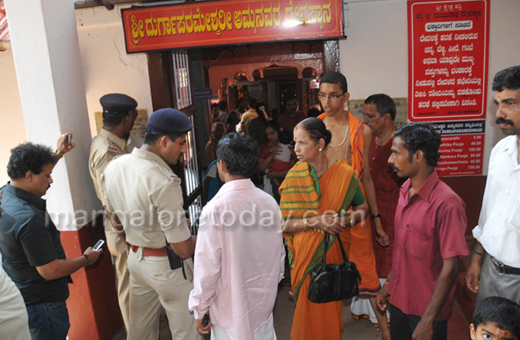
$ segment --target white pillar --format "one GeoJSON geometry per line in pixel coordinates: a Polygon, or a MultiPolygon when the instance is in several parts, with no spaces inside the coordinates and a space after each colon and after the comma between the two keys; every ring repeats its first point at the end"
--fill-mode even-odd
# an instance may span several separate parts
{"type": "Polygon", "coordinates": [[[73,0],[5,0],[14,59],[28,140],[37,143],[41,143],[56,148],[57,138],[63,133],[72,131],[76,147],[59,162],[53,172],[54,183],[46,195],[48,211],[53,215],[62,217],[53,219],[60,230],[77,230],[93,218],[92,211],[101,208],[96,196],[88,171],[88,157],[91,141],[83,75],[75,19],[74,4],[73,0]],[[85,211],[88,215],[87,221],[78,221],[79,226],[74,219],[74,212],[85,211]]]}

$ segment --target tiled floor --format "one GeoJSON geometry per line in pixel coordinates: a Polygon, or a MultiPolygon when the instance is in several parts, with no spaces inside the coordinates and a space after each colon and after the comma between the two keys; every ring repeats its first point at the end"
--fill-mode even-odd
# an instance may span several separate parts
{"type": "MultiPolygon", "coordinates": [[[[293,303],[287,299],[289,287],[281,287],[279,290],[274,310],[274,324],[278,340],[289,340],[292,325],[293,309],[293,303]]],[[[379,333],[376,329],[369,321],[364,319],[357,321],[350,316],[350,300],[345,300],[343,310],[343,317],[345,328],[343,333],[342,340],[371,340],[382,339],[379,333]]],[[[455,302],[451,318],[448,323],[449,334],[448,335],[448,340],[469,340],[469,325],[463,315],[462,311],[457,302],[455,302]]],[[[161,322],[161,329],[160,340],[172,340],[167,325],[166,317],[161,322]]],[[[124,329],[122,329],[113,340],[125,340],[126,338],[124,329]]],[[[210,340],[208,336],[205,340],[210,340]]],[[[325,339],[315,339],[318,340],[327,340],[325,339]]]]}
{"type": "MultiPolygon", "coordinates": [[[[280,287],[278,295],[273,314],[274,314],[274,324],[278,340],[289,340],[292,325],[293,309],[293,303],[288,300],[288,295],[289,287],[280,287]]],[[[350,317],[350,299],[344,302],[343,314],[343,318],[345,325],[345,329],[343,333],[342,339],[357,340],[369,340],[382,339],[379,333],[376,329],[369,321],[365,320],[356,321],[350,317]]],[[[170,340],[171,338],[169,330],[166,324],[162,321],[160,340],[170,340]]],[[[124,330],[121,330],[113,340],[122,340],[126,339],[124,330]]]]}

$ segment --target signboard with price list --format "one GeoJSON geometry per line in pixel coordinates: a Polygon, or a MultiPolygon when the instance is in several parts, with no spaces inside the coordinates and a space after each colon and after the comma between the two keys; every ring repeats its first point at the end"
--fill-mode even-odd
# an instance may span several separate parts
{"type": "Polygon", "coordinates": [[[439,176],[459,176],[482,175],[485,131],[485,120],[480,121],[446,122],[433,124],[438,132],[441,133],[442,143],[439,151],[441,155],[437,168],[439,176]]]}
{"type": "Polygon", "coordinates": [[[426,0],[408,1],[409,75],[408,119],[413,122],[432,122],[442,137],[441,156],[437,169],[440,176],[458,176],[481,175],[483,166],[484,134],[488,80],[489,22],[489,0],[430,1],[426,0]]]}

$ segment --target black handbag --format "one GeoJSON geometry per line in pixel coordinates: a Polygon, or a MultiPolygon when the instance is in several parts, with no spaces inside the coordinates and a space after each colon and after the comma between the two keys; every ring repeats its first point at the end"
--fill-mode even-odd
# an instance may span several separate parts
{"type": "Polygon", "coordinates": [[[330,237],[330,233],[325,233],[325,244],[322,262],[314,267],[310,275],[311,280],[309,286],[308,297],[311,302],[318,303],[324,303],[347,299],[355,296],[359,294],[358,282],[361,282],[361,276],[354,262],[349,262],[341,240],[338,240],[343,255],[344,263],[338,264],[326,264],[326,253],[328,249],[328,242],[330,237]]]}

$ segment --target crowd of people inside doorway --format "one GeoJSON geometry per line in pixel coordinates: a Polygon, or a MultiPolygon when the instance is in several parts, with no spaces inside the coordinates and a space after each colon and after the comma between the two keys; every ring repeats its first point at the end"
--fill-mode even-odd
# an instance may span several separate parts
{"type": "MultiPolygon", "coordinates": [[[[207,200],[198,222],[198,233],[194,236],[184,210],[181,178],[173,171],[186,149],[186,137],[193,127],[185,113],[171,108],[158,109],[149,118],[143,142],[131,137],[138,102],[126,95],[114,93],[102,96],[103,126],[91,145],[88,166],[97,195],[107,214],[104,223],[107,245],[115,269],[118,299],[128,339],[157,340],[159,333],[159,315],[164,309],[173,339],[199,339],[210,332],[212,339],[276,339],[272,308],[288,262],[294,306],[291,340],[341,339],[343,331],[343,300],[317,304],[308,300],[310,273],[326,253],[327,263],[340,264],[343,259],[339,241],[360,271],[359,295],[351,301],[352,315],[371,318],[379,327],[383,339],[448,339],[448,322],[455,300],[456,281],[462,258],[470,255],[465,236],[467,225],[465,202],[440,178],[436,170],[442,138],[430,123],[410,123],[398,129],[395,124],[396,105],[387,94],[375,94],[365,99],[362,123],[344,108],[350,97],[345,76],[335,71],[321,76],[318,96],[323,112],[305,114],[299,110],[296,96],[286,97],[286,112],[276,121],[270,119],[264,104],[250,98],[247,109],[241,116],[221,102],[211,107],[211,137],[205,149],[208,163],[207,200]],[[330,235],[334,241],[327,250],[323,239],[330,235]]],[[[75,148],[69,132],[59,137],[56,150],[29,142],[13,148],[7,169],[11,181],[0,189],[2,214],[0,218],[0,339],[66,339],[70,325],[66,301],[69,296],[70,275],[97,262],[104,249],[87,248],[81,256],[67,259],[57,229],[47,211],[44,196],[53,182],[51,173],[58,161],[75,148]]],[[[475,240],[465,279],[467,289],[476,294],[476,307],[470,329],[471,339],[520,339],[520,216],[518,208],[520,187],[520,65],[499,71],[491,84],[497,109],[495,122],[506,136],[492,150],[479,224],[472,230],[475,240]]]]}

